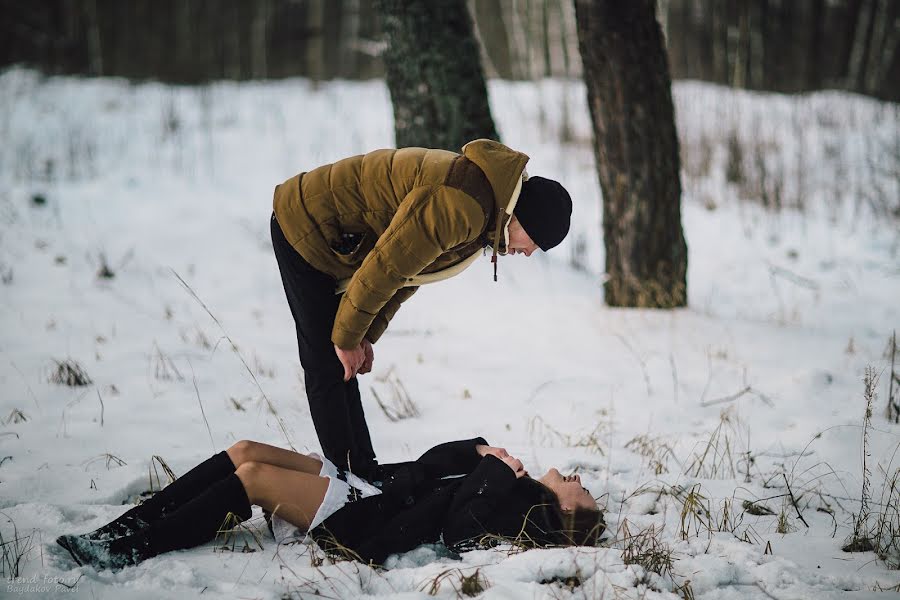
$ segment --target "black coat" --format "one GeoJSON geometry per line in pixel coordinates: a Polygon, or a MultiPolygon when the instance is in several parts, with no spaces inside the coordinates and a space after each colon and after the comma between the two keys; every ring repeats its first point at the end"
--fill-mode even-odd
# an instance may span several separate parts
{"type": "Polygon", "coordinates": [[[448,547],[460,550],[485,537],[523,538],[544,544],[557,543],[556,534],[561,528],[554,495],[542,485],[528,477],[518,478],[509,466],[490,454],[481,459],[475,449],[476,444],[487,444],[483,438],[444,443],[429,450],[416,461],[383,466],[388,475],[382,485],[382,494],[358,500],[343,507],[310,533],[320,546],[329,551],[338,551],[364,562],[380,564],[391,554],[410,550],[422,544],[443,541],[448,547]]]}

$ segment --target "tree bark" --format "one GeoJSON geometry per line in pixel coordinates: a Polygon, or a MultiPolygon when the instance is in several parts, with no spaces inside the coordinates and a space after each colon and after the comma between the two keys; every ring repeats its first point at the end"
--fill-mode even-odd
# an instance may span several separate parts
{"type": "Polygon", "coordinates": [[[473,24],[464,0],[446,0],[442,2],[430,2],[426,0],[377,0],[376,5],[389,46],[383,56],[394,111],[396,143],[397,147],[413,146],[439,148],[457,151],[468,141],[479,138],[499,139],[490,111],[479,51],[473,32],[473,24]]]}
{"type": "Polygon", "coordinates": [[[653,0],[575,0],[579,42],[594,132],[594,150],[603,197],[603,225],[607,279],[605,286],[605,301],[612,306],[669,308],[687,305],[687,250],[680,219],[681,190],[679,154],[667,61],[653,0]]]}

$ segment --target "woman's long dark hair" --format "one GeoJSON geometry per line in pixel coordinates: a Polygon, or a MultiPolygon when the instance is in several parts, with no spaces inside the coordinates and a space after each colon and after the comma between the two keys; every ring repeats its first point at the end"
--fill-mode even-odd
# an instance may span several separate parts
{"type": "Polygon", "coordinates": [[[523,545],[535,547],[552,546],[594,546],[606,528],[602,512],[598,509],[576,508],[572,510],[562,510],[557,494],[540,482],[529,478],[525,480],[530,487],[532,503],[525,511],[521,533],[515,541],[523,545]]]}

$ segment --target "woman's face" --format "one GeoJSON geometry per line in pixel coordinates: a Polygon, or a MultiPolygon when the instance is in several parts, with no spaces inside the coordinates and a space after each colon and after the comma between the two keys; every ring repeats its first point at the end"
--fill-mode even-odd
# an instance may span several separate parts
{"type": "Polygon", "coordinates": [[[580,476],[576,474],[567,476],[563,476],[556,468],[551,468],[546,474],[539,479],[540,482],[555,492],[559,499],[562,510],[571,510],[577,508],[593,509],[597,507],[597,503],[588,491],[581,484],[580,476]]]}

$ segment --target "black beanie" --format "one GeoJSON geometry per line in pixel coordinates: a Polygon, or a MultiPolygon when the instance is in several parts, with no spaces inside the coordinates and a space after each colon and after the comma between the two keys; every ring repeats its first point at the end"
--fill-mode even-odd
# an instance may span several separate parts
{"type": "Polygon", "coordinates": [[[557,181],[533,175],[523,183],[520,195],[514,209],[513,214],[529,236],[544,252],[558,245],[565,237],[569,231],[572,208],[572,201],[566,189],[557,181]]]}

